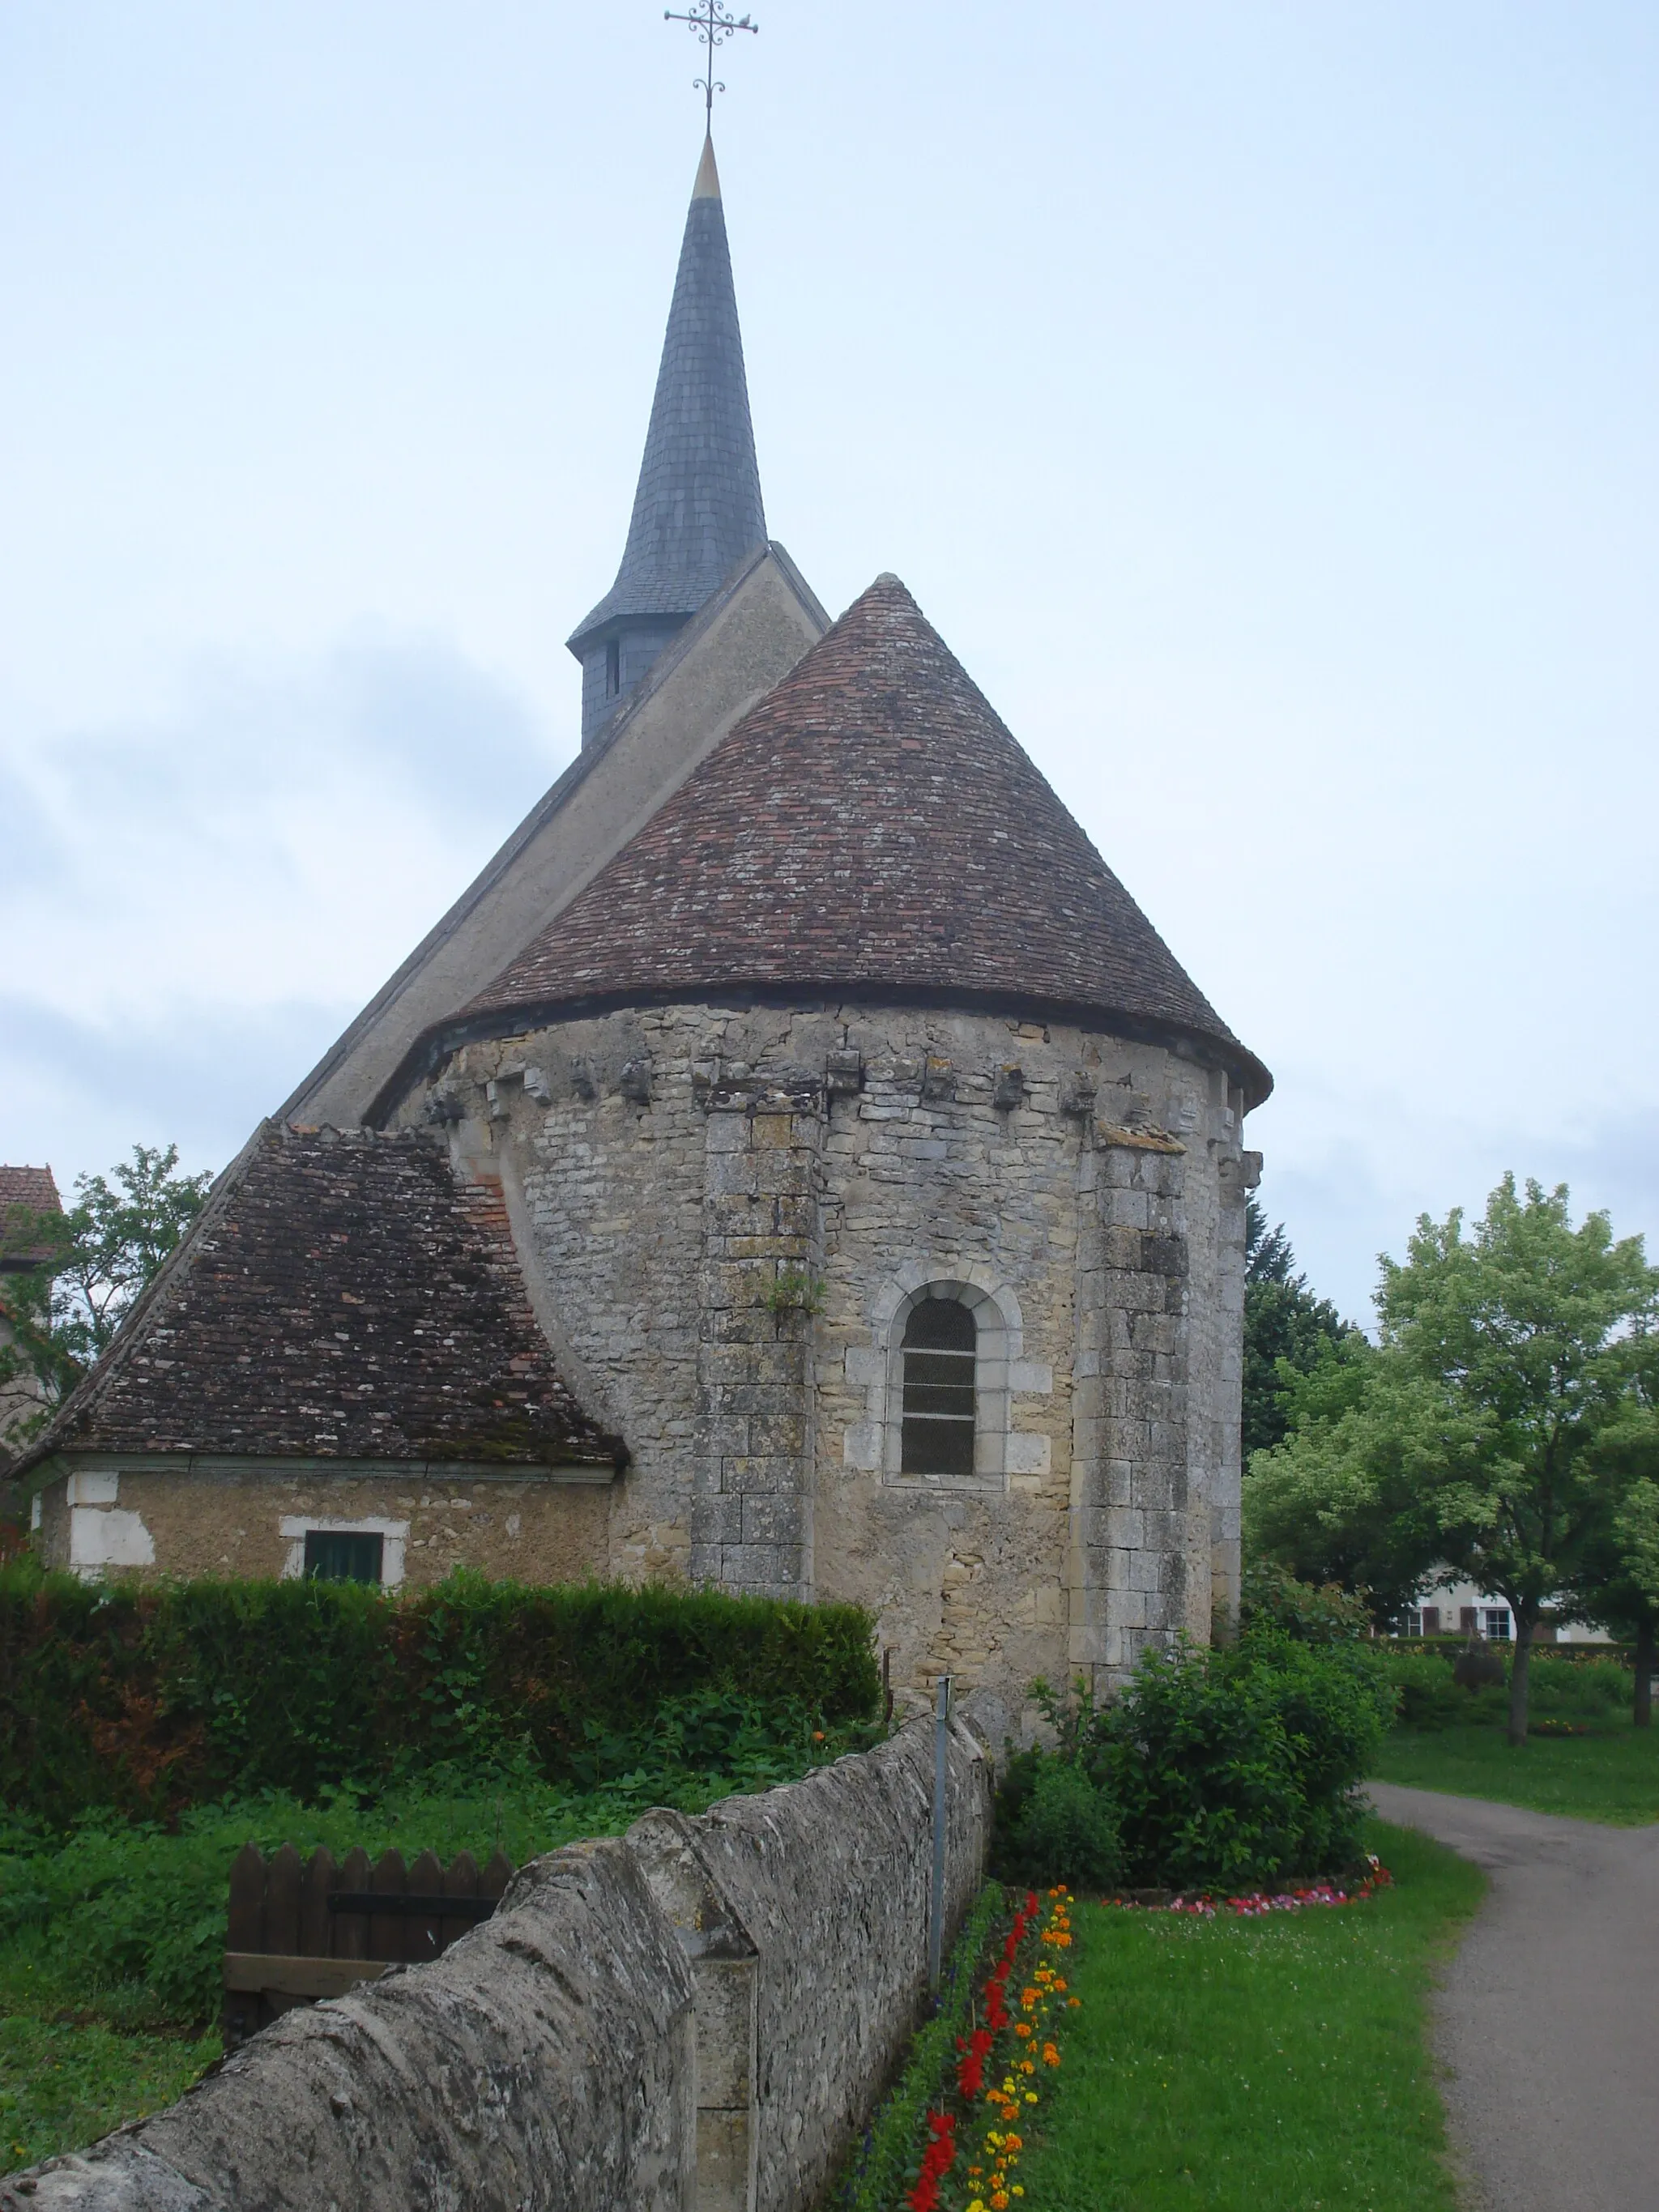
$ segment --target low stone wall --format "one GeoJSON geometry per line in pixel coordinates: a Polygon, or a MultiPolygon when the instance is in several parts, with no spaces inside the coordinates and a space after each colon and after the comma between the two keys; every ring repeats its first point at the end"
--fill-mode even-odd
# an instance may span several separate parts
{"type": "MultiPolygon", "coordinates": [[[[730,1799],[699,1818],[650,1813],[623,1839],[568,1847],[531,1863],[514,1881],[495,1917],[429,1966],[394,1970],[351,1996],[284,2015],[165,2113],[0,2185],[4,2212],[71,2206],[101,2212],[806,2212],[867,2115],[917,2015],[926,1990],[933,1725],[921,1719],[882,1746],[759,1797],[730,1799]]],[[[991,1770],[976,1738],[958,1724],[951,1737],[946,1925],[956,1927],[981,1880],[991,1811],[991,1770]]]]}

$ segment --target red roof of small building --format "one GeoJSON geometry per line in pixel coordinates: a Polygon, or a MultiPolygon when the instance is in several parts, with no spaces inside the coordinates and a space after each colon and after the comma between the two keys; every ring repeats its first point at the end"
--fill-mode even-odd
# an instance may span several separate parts
{"type": "Polygon", "coordinates": [[[965,1007],[986,1005],[1200,1042],[1259,1101],[1272,1086],[1267,1071],[1231,1034],[896,577],[880,577],[783,680],[738,722],[638,834],[459,1017],[457,1032],[475,1032],[493,1016],[530,1021],[598,1003],[649,1002],[726,993],[854,995],[965,1007]]]}
{"type": "Polygon", "coordinates": [[[289,1129],[267,1122],[217,1188],[184,1243],[119,1330],[112,1345],[23,1460],[26,1467],[57,1452],[189,1453],[498,1462],[509,1466],[621,1463],[626,1451],[577,1405],[530,1304],[499,1186],[458,1182],[443,1145],[426,1134],[289,1129]]]}

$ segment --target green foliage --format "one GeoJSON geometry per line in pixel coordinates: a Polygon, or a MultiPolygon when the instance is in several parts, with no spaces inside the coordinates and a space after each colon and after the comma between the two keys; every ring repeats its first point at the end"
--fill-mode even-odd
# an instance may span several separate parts
{"type": "Polygon", "coordinates": [[[1295,1272],[1295,1258],[1282,1224],[1270,1232],[1260,1202],[1253,1196],[1248,1201],[1243,1401],[1243,1449],[1246,1456],[1281,1442],[1288,1426],[1290,1396],[1295,1374],[1311,1370],[1328,1350],[1358,1331],[1341,1320],[1331,1301],[1320,1299],[1308,1288],[1305,1275],[1295,1272]]]}
{"type": "Polygon", "coordinates": [[[62,1214],[11,1208],[4,1228],[7,1244],[47,1253],[40,1266],[5,1278],[4,1310],[15,1342],[0,1349],[0,1382],[26,1368],[32,1370],[54,1404],[109,1345],[126,1312],[160,1269],[204,1206],[213,1176],[179,1174],[177,1146],[161,1148],[134,1146],[131,1158],[113,1168],[114,1187],[101,1175],[81,1175],[75,1183],[75,1204],[62,1214]]]}
{"type": "Polygon", "coordinates": [[[1363,1641],[1370,1636],[1373,1622],[1366,1603],[1334,1583],[1316,1585],[1302,1582],[1273,1563],[1258,1559],[1246,1566],[1243,1580],[1241,1624],[1247,1630],[1267,1626],[1303,1644],[1322,1644],[1363,1641]]]}
{"type": "Polygon", "coordinates": [[[1363,1808],[1356,1793],[1392,1719],[1392,1695],[1371,1651],[1357,1643],[1310,1646],[1270,1628],[1258,1628],[1218,1651],[1185,1647],[1147,1656],[1118,1705],[1103,1717],[1104,1777],[1120,1808],[1127,1860],[1140,1881],[1234,1889],[1346,1867],[1357,1856],[1363,1808]]]}
{"type": "Polygon", "coordinates": [[[1005,1893],[994,1881],[983,1887],[946,1960],[933,2012],[913,2038],[902,2073],[879,2107],[857,2149],[823,2201],[825,2212],[894,2212],[919,2159],[926,2136],[925,2118],[956,2058],[957,2041],[972,2024],[981,1960],[1006,1915],[1005,1893]]]}
{"type": "Polygon", "coordinates": [[[1079,1759],[1033,1749],[1015,1759],[999,1794],[994,1861],[1000,1877],[1010,1882],[1042,1889],[1060,1884],[1097,1892],[1112,1887],[1122,1879],[1124,1859],[1117,1811],[1110,1793],[1097,1785],[1079,1759]]]}
{"type": "Polygon", "coordinates": [[[651,1803],[696,1812],[720,1796],[797,1778],[841,1743],[763,1739],[757,1720],[744,1753],[702,1769],[672,1759],[636,1765],[597,1790],[581,1791],[546,1781],[523,1762],[495,1771],[440,1768],[373,1798],[336,1788],[310,1804],[279,1790],[184,1811],[173,1829],[89,1814],[65,1837],[24,1821],[0,1829],[0,2005],[87,2012],[127,2031],[201,2023],[218,2005],[230,1863],[249,1840],[269,1854],[288,1841],[306,1854],[325,1844],[339,1857],[359,1844],[374,1857],[392,1847],[411,1858],[428,1847],[446,1861],[466,1849],[482,1863],[499,1847],[516,1863],[568,1841],[623,1832],[651,1803]]]}
{"type": "Polygon", "coordinates": [[[1116,1703],[1097,1709],[1083,1685],[1068,1705],[1041,1682],[1033,1686],[1055,1726],[1056,1745],[1012,1760],[998,1801],[998,1868],[1036,1881],[1036,1848],[1042,1845],[1043,1877],[1086,1889],[1104,1887],[1084,1856],[1116,1845],[1115,1878],[1133,1886],[1234,1890],[1344,1868],[1355,1858],[1363,1808],[1356,1794],[1393,1718],[1394,1692],[1373,1648],[1351,1635],[1317,1644],[1301,1640],[1269,1621],[1255,1621],[1227,1647],[1149,1653],[1116,1703]],[[1098,1800],[1091,1813],[1078,1784],[1084,1784],[1098,1800]]]}
{"type": "Polygon", "coordinates": [[[1616,1242],[1603,1213],[1572,1226],[1566,1192],[1504,1178],[1470,1235],[1456,1209],[1443,1223],[1420,1218],[1405,1263],[1382,1261],[1380,1345],[1362,1353],[1341,1348],[1296,1387],[1286,1441],[1253,1461],[1246,1489],[1247,1541],[1304,1576],[1315,1560],[1354,1588],[1368,1583],[1381,1612],[1393,1612],[1438,1564],[1508,1599],[1517,1626],[1510,1727],[1518,1742],[1525,1735],[1528,1650],[1542,1607],[1566,1592],[1590,1607],[1640,1553],[1639,1494],[1632,1492],[1632,1455],[1648,1455],[1638,1474],[1659,1468],[1651,1325],[1659,1310],[1659,1271],[1648,1267],[1639,1237],[1616,1242]],[[1633,1493],[1635,1521],[1620,1518],[1633,1493]]]}
{"type": "MultiPolygon", "coordinates": [[[[1379,1646],[1380,1662],[1396,1692],[1399,1723],[1406,1728],[1431,1732],[1477,1722],[1500,1723],[1507,1713],[1507,1675],[1499,1646],[1486,1647],[1497,1664],[1497,1682],[1474,1689],[1459,1686],[1453,1670],[1462,1648],[1453,1638],[1431,1644],[1411,1641],[1379,1646]]],[[[1546,1649],[1535,1650],[1530,1663],[1529,1707],[1540,1723],[1605,1725],[1617,1719],[1632,1698],[1632,1671],[1620,1657],[1592,1656],[1578,1658],[1546,1649]]]]}
{"type": "Polygon", "coordinates": [[[870,1619],[859,1609],[606,1584],[525,1587],[463,1574],[409,1598],[393,1599],[368,1586],[310,1581],[99,1587],[21,1565],[0,1569],[0,1802],[61,1827],[94,1807],[136,1817],[164,1817],[191,1803],[276,1789],[308,1802],[344,1783],[374,1790],[450,1761],[498,1765],[523,1759],[538,1776],[593,1789],[643,1767],[732,1768],[762,1743],[810,1744],[816,1730],[848,1743],[880,1710],[870,1619]]]}
{"type": "Polygon", "coordinates": [[[1431,1520],[1421,1515],[1407,1442],[1425,1412],[1419,1395],[1402,1394],[1376,1347],[1357,1333],[1328,1352],[1304,1374],[1286,1379],[1286,1440],[1251,1459],[1243,1485],[1244,1554],[1313,1585],[1334,1584],[1365,1599],[1376,1626],[1389,1626],[1413,1600],[1437,1560],[1440,1540],[1431,1520]]]}

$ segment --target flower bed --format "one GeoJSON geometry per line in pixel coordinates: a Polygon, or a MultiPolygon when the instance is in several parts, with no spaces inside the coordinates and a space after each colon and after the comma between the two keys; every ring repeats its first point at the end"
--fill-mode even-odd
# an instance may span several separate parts
{"type": "Polygon", "coordinates": [[[936,2013],[916,2035],[905,2070],[870,2128],[860,2149],[823,2204],[854,2212],[1014,2212],[1025,2191],[1015,2177],[1026,2144],[1024,2130],[1036,2118],[1061,2062],[1061,2033],[1066,2017],[1079,2001],[1069,1992],[1063,1969],[1073,1940],[1069,1892],[1006,1893],[995,1883],[988,1885],[953,1949],[936,2013]]]}
{"type": "Polygon", "coordinates": [[[1141,1893],[1103,1898],[1102,1904],[1126,1910],[1152,1910],[1208,1917],[1222,1914],[1248,1917],[1361,1903],[1392,1881],[1392,1876],[1374,1855],[1368,1855],[1364,1872],[1347,1881],[1318,1877],[1304,1887],[1274,1893],[1256,1893],[1219,1898],[1206,1893],[1141,1893]]]}
{"type": "Polygon", "coordinates": [[[1069,1893],[1060,1887],[1042,1899],[1029,1892],[1018,1905],[989,1977],[982,1986],[978,2019],[957,2039],[956,2062],[945,2092],[926,2115],[927,2137],[918,2173],[902,2202],[912,2212],[1006,2212],[1024,2190],[1014,2178],[1026,2142],[1021,2130],[1037,2115],[1049,2076],[1062,2063],[1059,2039],[1065,2010],[1078,2004],[1060,1970],[1072,1941],[1069,1893]]]}

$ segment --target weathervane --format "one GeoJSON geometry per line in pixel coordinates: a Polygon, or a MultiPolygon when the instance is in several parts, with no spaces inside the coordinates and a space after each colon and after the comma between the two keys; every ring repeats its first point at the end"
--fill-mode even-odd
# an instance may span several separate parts
{"type": "Polygon", "coordinates": [[[726,90],[725,83],[713,77],[713,57],[715,50],[738,31],[757,33],[759,27],[747,14],[737,20],[718,0],[702,0],[688,12],[678,13],[665,8],[664,20],[684,21],[708,51],[708,75],[693,81],[695,88],[704,90],[708,125],[712,130],[712,107],[714,93],[726,90]]]}

